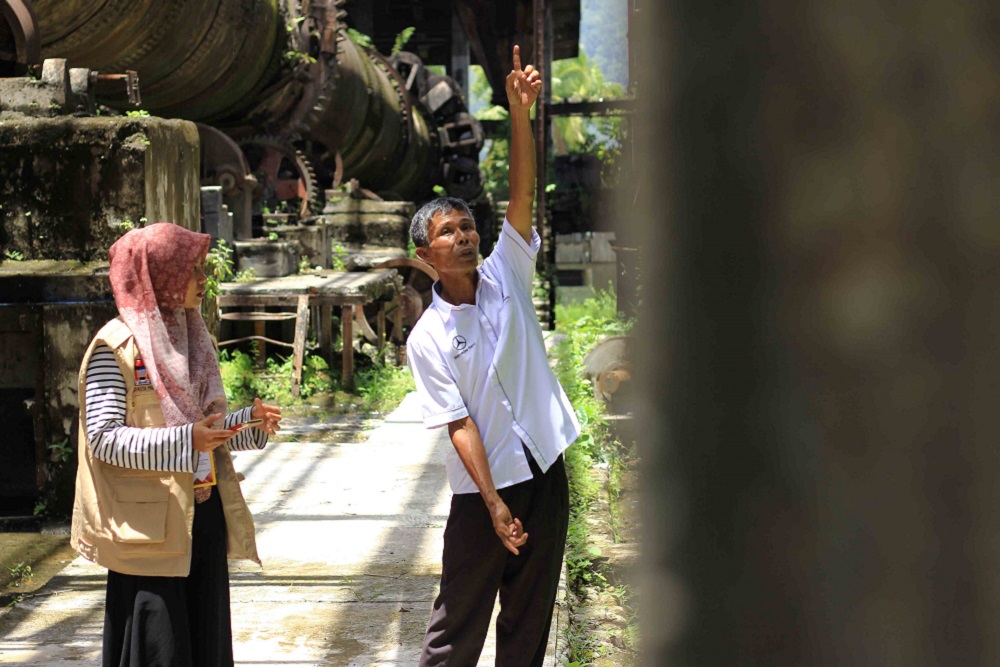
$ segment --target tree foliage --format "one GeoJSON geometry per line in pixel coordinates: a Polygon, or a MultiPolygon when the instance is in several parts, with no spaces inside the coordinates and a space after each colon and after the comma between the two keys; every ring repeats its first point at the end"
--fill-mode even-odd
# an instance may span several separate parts
{"type": "MultiPolygon", "coordinates": [[[[561,116],[553,119],[553,140],[555,152],[560,155],[584,154],[597,156],[602,165],[602,179],[610,186],[617,181],[619,159],[626,126],[620,116],[561,116]]],[[[552,76],[552,102],[575,102],[603,100],[623,96],[624,90],[620,84],[606,81],[603,72],[595,60],[589,58],[582,46],[576,58],[554,61],[552,76]]]]}
{"type": "Polygon", "coordinates": [[[581,0],[580,43],[599,65],[606,79],[624,85],[628,83],[628,0],[581,0]]]}
{"type": "MultiPolygon", "coordinates": [[[[617,183],[620,152],[626,126],[621,117],[614,116],[574,117],[563,116],[553,119],[552,139],[556,155],[594,155],[600,160],[602,167],[602,179],[608,186],[617,183]]],[[[508,112],[503,106],[488,105],[493,93],[480,67],[471,67],[470,72],[470,103],[477,118],[488,123],[488,136],[480,157],[480,165],[484,175],[484,187],[498,202],[509,197],[507,179],[508,173],[510,124],[508,112]]],[[[554,61],[552,69],[552,103],[592,101],[623,96],[624,90],[620,84],[607,81],[601,68],[582,48],[576,58],[554,61]]]]}

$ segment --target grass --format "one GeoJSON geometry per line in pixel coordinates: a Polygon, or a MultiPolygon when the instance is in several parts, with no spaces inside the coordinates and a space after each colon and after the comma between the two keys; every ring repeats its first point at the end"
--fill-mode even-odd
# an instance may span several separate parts
{"type": "MultiPolygon", "coordinates": [[[[228,401],[233,407],[247,405],[258,395],[262,400],[284,407],[309,403],[319,395],[343,393],[344,387],[339,369],[332,369],[322,356],[307,352],[304,357],[299,398],[293,397],[291,380],[293,365],[292,356],[273,355],[267,358],[263,369],[258,369],[255,357],[236,349],[220,352],[220,369],[228,401]]],[[[413,380],[407,367],[395,367],[364,355],[356,355],[355,391],[348,396],[355,412],[383,413],[393,410],[406,394],[413,390],[413,380]]]]}
{"type": "MultiPolygon", "coordinates": [[[[13,566],[8,568],[10,579],[9,587],[13,589],[32,582],[34,575],[33,570],[31,565],[22,561],[13,566]]],[[[4,596],[4,606],[8,607],[12,607],[21,602],[24,597],[23,593],[11,592],[4,596]]]]}
{"type": "MultiPolygon", "coordinates": [[[[583,358],[595,344],[606,337],[630,333],[635,322],[618,317],[614,294],[600,291],[595,297],[578,304],[556,305],[556,331],[566,336],[554,349],[556,374],[574,407],[582,428],[581,435],[565,454],[570,490],[570,517],[565,558],[570,589],[585,606],[589,594],[608,599],[628,610],[631,592],[627,587],[611,585],[600,565],[601,550],[591,542],[592,529],[588,520],[602,494],[609,500],[613,539],[619,540],[615,524],[621,523],[616,501],[620,492],[621,475],[624,464],[621,445],[612,439],[605,420],[603,405],[594,398],[592,386],[584,371],[583,358]],[[606,482],[602,485],[594,473],[595,466],[607,468],[606,482]]],[[[584,622],[571,622],[566,632],[569,654],[568,667],[583,667],[604,656],[610,649],[584,622]]],[[[632,648],[637,644],[637,626],[631,613],[632,620],[622,633],[627,647],[632,648]]]]}

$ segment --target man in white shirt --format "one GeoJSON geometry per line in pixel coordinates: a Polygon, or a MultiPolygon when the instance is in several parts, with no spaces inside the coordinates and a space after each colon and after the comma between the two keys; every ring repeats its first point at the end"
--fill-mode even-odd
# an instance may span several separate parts
{"type": "Polygon", "coordinates": [[[445,197],[428,203],[416,214],[410,227],[418,257],[434,266],[440,277],[433,290],[433,301],[407,339],[408,358],[422,402],[423,419],[428,428],[447,426],[454,449],[449,452],[447,467],[453,498],[445,532],[440,593],[435,601],[419,665],[475,665],[482,649],[496,596],[500,593],[501,609],[497,622],[497,665],[520,667],[542,665],[561,568],[569,513],[567,483],[562,453],[580,433],[573,409],[547,363],[542,334],[531,300],[532,278],[540,240],[531,223],[536,171],[529,112],[541,88],[540,74],[530,64],[522,70],[518,46],[513,47],[514,68],[505,80],[512,127],[509,176],[510,201],[499,241],[490,256],[478,267],[479,238],[473,217],[464,201],[445,197]]]}

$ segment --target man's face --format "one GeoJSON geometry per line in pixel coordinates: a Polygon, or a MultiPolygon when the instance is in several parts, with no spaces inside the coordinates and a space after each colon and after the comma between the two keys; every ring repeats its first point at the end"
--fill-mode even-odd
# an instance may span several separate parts
{"type": "Polygon", "coordinates": [[[466,272],[474,271],[478,263],[478,254],[480,238],[474,220],[464,211],[455,209],[446,213],[435,213],[428,226],[429,246],[415,249],[418,257],[433,266],[439,273],[466,272]]]}

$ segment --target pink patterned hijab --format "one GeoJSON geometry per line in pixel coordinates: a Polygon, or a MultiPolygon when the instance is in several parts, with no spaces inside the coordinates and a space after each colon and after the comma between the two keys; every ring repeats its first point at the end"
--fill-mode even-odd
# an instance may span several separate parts
{"type": "Polygon", "coordinates": [[[167,426],[177,426],[198,421],[215,412],[226,413],[226,400],[214,347],[199,310],[183,308],[187,288],[196,265],[208,252],[211,236],[192,232],[172,223],[163,222],[130,231],[113,244],[109,252],[111,285],[120,316],[132,332],[159,399],[167,426]]]}

